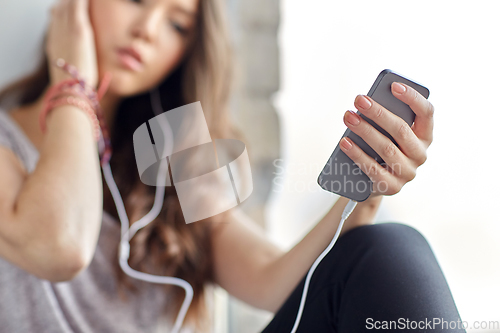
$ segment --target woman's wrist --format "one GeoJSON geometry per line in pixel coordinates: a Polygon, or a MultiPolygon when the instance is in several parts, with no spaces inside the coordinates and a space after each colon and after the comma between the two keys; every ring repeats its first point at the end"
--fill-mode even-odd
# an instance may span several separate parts
{"type": "MultiPolygon", "coordinates": [[[[383,195],[378,195],[376,196],[371,196],[366,200],[362,202],[358,202],[355,208],[346,221],[342,230],[342,233],[359,226],[373,224],[382,200],[383,195]]],[[[344,198],[347,204],[349,199],[344,198]]]]}
{"type": "Polygon", "coordinates": [[[47,92],[44,101],[44,107],[40,115],[39,121],[43,132],[45,131],[45,118],[47,114],[53,107],[65,104],[71,104],[79,108],[87,113],[93,125],[94,137],[97,142],[101,165],[108,163],[112,154],[111,142],[101,107],[99,102],[102,98],[108,88],[112,75],[110,72],[106,72],[97,92],[93,85],[89,85],[84,78],[81,77],[76,67],[67,63],[63,58],[57,58],[52,64],[62,70],[65,76],[69,75],[72,79],[63,80],[51,87],[47,92]],[[58,98],[66,92],[70,92],[71,95],[76,97],[58,98]]]}

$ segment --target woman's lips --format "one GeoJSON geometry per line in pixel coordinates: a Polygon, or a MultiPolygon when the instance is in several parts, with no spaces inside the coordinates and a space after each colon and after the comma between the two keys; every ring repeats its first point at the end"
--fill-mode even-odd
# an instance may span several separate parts
{"type": "Polygon", "coordinates": [[[122,50],[117,50],[119,60],[122,66],[129,69],[138,72],[142,72],[144,67],[142,63],[137,60],[137,59],[127,52],[122,50]]]}

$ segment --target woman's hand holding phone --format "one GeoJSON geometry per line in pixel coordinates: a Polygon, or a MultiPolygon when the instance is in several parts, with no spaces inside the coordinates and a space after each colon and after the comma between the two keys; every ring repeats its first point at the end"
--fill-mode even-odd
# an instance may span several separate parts
{"type": "Polygon", "coordinates": [[[413,88],[405,84],[394,82],[391,86],[392,94],[411,108],[415,114],[415,120],[411,127],[401,118],[381,106],[368,96],[360,95],[356,97],[354,105],[363,115],[372,120],[391,135],[396,141],[399,147],[392,142],[388,137],[384,135],[357,114],[347,111],[344,116],[344,121],[348,128],[363,139],[372,149],[376,151],[385,162],[384,166],[380,164],[367,154],[351,140],[345,137],[340,142],[341,149],[373,182],[373,191],[370,196],[393,195],[399,192],[406,183],[414,179],[416,175],[416,169],[426,161],[427,157],[426,151],[433,139],[433,120],[434,108],[431,103],[413,88]],[[382,182],[385,186],[379,186],[382,182]]]}
{"type": "Polygon", "coordinates": [[[95,89],[98,82],[98,71],[96,51],[93,29],[89,17],[89,7],[88,0],[59,0],[51,8],[51,15],[46,47],[46,51],[50,62],[49,67],[51,85],[72,77],[61,69],[52,65],[57,58],[63,58],[67,63],[76,67],[80,75],[85,79],[86,83],[95,89]]]}

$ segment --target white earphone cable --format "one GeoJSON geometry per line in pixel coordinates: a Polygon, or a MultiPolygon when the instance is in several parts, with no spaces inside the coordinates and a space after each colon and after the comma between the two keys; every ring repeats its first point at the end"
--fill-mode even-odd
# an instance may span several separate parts
{"type": "MultiPolygon", "coordinates": [[[[152,209],[143,217],[137,221],[129,228],[130,224],[126,213],[123,201],[113,177],[109,163],[107,163],[102,167],[104,176],[109,188],[116,206],[121,224],[121,234],[119,264],[123,271],[128,275],[134,278],[152,283],[163,284],[169,284],[179,286],[185,290],[186,295],[178,314],[172,330],[173,333],[178,333],[182,326],[185,317],[193,298],[193,288],[187,281],[174,277],[150,275],[133,269],[129,266],[128,261],[130,253],[130,241],[137,231],[153,221],[159,214],[163,204],[166,180],[168,176],[168,167],[167,158],[161,160],[157,176],[155,199],[152,209]]],[[[166,152],[171,152],[173,147],[173,133],[169,123],[166,117],[159,117],[158,119],[164,135],[164,147],[162,156],[167,156],[166,152]]],[[[161,101],[158,89],[153,89],[150,94],[151,102],[155,114],[158,115],[162,113],[161,101]]]]}
{"type": "Polygon", "coordinates": [[[345,221],[354,209],[357,203],[356,201],[350,200],[347,204],[342,214],[340,223],[334,236],[332,240],[326,249],[320,254],[311,267],[308,272],[305,282],[301,300],[299,308],[294,325],[292,329],[291,333],[295,333],[297,331],[302,315],[304,307],[311,278],[316,268],[324,257],[328,254],[335,244],[340,234],[342,228],[345,221]]]}

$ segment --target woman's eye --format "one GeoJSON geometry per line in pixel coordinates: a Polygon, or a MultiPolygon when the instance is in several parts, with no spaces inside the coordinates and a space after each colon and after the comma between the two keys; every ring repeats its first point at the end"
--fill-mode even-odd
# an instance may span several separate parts
{"type": "Polygon", "coordinates": [[[175,22],[170,22],[171,26],[178,32],[183,35],[186,35],[188,33],[188,29],[187,29],[181,25],[175,22]]]}
{"type": "MultiPolygon", "coordinates": [[[[179,23],[172,20],[169,20],[168,23],[175,31],[182,35],[186,35],[189,33],[189,29],[187,28],[183,25],[179,23]]],[[[143,0],[124,0],[124,1],[128,2],[137,3],[138,4],[143,2],[143,0]]]]}

